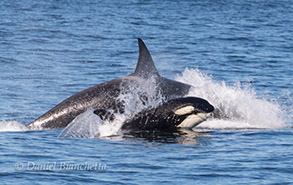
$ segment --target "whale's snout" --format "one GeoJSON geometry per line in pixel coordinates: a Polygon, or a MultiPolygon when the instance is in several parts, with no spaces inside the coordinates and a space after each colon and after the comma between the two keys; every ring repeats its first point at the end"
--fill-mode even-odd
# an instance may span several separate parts
{"type": "Polygon", "coordinates": [[[174,110],[174,114],[180,118],[180,122],[177,125],[177,127],[184,128],[192,128],[196,126],[209,118],[212,114],[215,109],[213,105],[212,105],[207,101],[201,98],[193,97],[187,97],[177,100],[178,105],[174,110]]]}

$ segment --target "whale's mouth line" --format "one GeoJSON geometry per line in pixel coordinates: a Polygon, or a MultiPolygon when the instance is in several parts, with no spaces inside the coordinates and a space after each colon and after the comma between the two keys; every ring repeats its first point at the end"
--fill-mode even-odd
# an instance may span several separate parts
{"type": "Polygon", "coordinates": [[[207,113],[202,113],[192,114],[188,116],[178,125],[177,124],[177,128],[186,128],[191,129],[196,126],[205,121],[210,117],[211,117],[213,113],[211,112],[207,113]]]}

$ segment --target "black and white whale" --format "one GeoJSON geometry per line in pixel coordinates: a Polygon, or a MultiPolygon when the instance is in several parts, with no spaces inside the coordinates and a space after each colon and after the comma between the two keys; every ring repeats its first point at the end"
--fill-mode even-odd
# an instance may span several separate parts
{"type": "Polygon", "coordinates": [[[126,131],[130,131],[153,130],[153,131],[158,130],[163,131],[170,130],[168,131],[176,130],[179,128],[192,128],[196,126],[206,120],[211,115],[215,108],[207,101],[203,99],[195,97],[183,97],[181,98],[172,99],[166,102],[162,103],[158,106],[154,108],[148,109],[143,110],[131,118],[126,120],[122,126],[121,129],[126,131]]]}
{"type": "MultiPolygon", "coordinates": [[[[168,136],[179,134],[182,134],[196,126],[211,116],[215,108],[205,100],[197,97],[181,97],[161,102],[159,105],[148,107],[135,114],[131,115],[121,123],[120,127],[118,129],[116,134],[122,134],[125,136],[140,136],[149,133],[157,134],[174,133],[168,136]]],[[[112,121],[116,121],[114,112],[105,110],[105,111],[101,117],[101,110],[88,109],[86,112],[79,115],[69,124],[62,131],[59,136],[60,137],[90,138],[95,137],[101,137],[101,127],[105,124],[111,124],[112,121]]],[[[148,137],[150,136],[146,135],[144,136],[148,137]]]]}
{"type": "Polygon", "coordinates": [[[139,56],[136,68],[133,74],[97,85],[80,92],[68,98],[31,123],[26,126],[30,129],[47,129],[64,128],[76,117],[87,110],[92,109],[96,110],[95,113],[102,117],[110,109],[116,112],[123,112],[125,104],[117,99],[121,91],[127,89],[128,86],[138,86],[141,81],[153,79],[156,87],[154,91],[159,94],[167,100],[178,97],[181,97],[187,95],[191,86],[186,84],[171,80],[160,76],[155,66],[151,56],[146,46],[141,39],[138,39],[139,51],[139,56]]]}

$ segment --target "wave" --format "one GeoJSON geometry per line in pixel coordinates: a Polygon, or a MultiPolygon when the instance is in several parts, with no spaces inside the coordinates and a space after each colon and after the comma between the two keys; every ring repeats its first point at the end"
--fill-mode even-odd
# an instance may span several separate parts
{"type": "Polygon", "coordinates": [[[0,132],[12,132],[23,131],[27,131],[28,129],[29,128],[25,128],[27,127],[21,123],[20,123],[16,121],[0,121],[0,132]]]}

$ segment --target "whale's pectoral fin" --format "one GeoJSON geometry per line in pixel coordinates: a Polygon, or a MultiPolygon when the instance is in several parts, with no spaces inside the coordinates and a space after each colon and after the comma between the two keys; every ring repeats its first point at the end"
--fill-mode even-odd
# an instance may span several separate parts
{"type": "Polygon", "coordinates": [[[93,114],[91,109],[90,109],[85,112],[79,115],[62,130],[58,137],[80,138],[90,138],[99,137],[100,133],[100,128],[103,124],[103,121],[97,116],[93,114]]]}
{"type": "Polygon", "coordinates": [[[100,109],[95,109],[93,113],[99,116],[101,119],[102,120],[104,121],[107,120],[113,121],[115,118],[114,112],[110,110],[100,109]]]}

